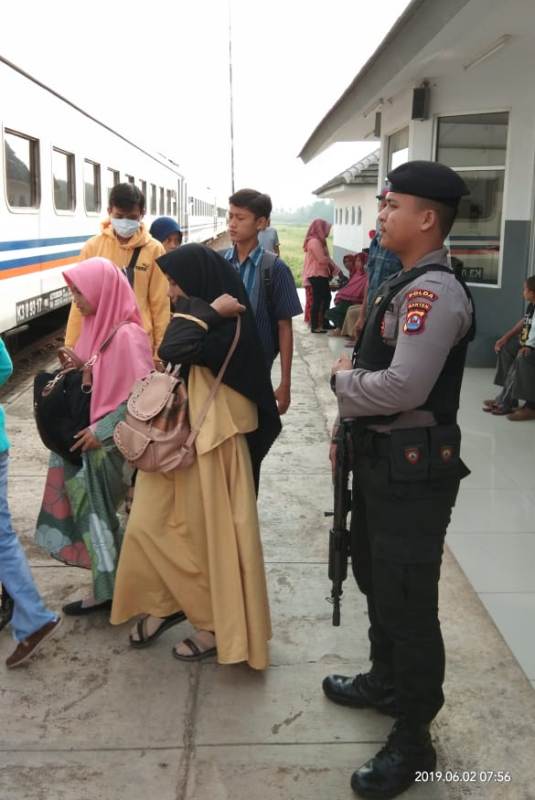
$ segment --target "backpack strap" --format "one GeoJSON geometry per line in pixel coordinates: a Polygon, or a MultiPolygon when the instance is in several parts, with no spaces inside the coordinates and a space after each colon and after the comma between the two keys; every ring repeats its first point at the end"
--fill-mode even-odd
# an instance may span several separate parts
{"type": "Polygon", "coordinates": [[[203,405],[195,423],[191,425],[191,431],[186,441],[183,446],[183,449],[188,450],[192,448],[210,407],[224,376],[225,372],[238,344],[241,331],[241,317],[237,318],[235,335],[229,349],[208,396],[203,405]]]}
{"type": "Polygon", "coordinates": [[[134,269],[142,247],[141,246],[134,249],[129,263],[122,271],[125,274],[132,289],[134,289],[134,269]]]}
{"type": "Polygon", "coordinates": [[[278,256],[274,253],[264,250],[260,266],[261,274],[261,280],[264,291],[267,306],[270,319],[273,319],[273,267],[278,258],[278,256]]]}

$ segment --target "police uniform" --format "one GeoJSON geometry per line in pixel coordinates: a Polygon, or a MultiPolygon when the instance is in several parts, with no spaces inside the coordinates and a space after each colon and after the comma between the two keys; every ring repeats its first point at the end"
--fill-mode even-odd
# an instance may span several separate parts
{"type": "MultiPolygon", "coordinates": [[[[359,707],[372,706],[398,717],[389,741],[387,757],[380,753],[353,775],[352,787],[366,796],[392,797],[412,784],[411,771],[418,769],[434,770],[436,758],[427,727],[443,704],[444,650],[438,617],[438,586],[444,539],[461,479],[469,473],[460,458],[460,433],[456,418],[467,346],[475,331],[473,305],[468,289],[449,267],[446,248],[428,254],[410,269],[401,271],[381,285],[353,355],[353,370],[336,372],[335,387],[341,419],[353,419],[353,503],[351,519],[351,553],[354,576],[368,603],[372,671],[352,679],[334,675],[324,680],[324,691],[333,701],[359,707]]],[[[451,169],[432,162],[410,162],[388,174],[392,191],[430,198],[454,206],[467,191],[463,181],[451,169]]]]}

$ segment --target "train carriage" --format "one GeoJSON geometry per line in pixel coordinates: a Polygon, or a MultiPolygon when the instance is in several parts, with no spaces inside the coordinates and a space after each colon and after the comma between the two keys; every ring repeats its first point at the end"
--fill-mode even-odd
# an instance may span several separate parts
{"type": "Polygon", "coordinates": [[[69,302],[70,298],[61,274],[65,266],[76,261],[83,243],[98,232],[100,222],[105,215],[109,190],[119,182],[134,182],[145,194],[147,206],[145,221],[149,227],[155,217],[165,215],[174,217],[184,230],[184,241],[206,242],[217,237],[226,227],[224,210],[218,206],[215,193],[208,189],[191,193],[188,182],[175,163],[161,154],[153,153],[123,136],[0,56],[0,233],[0,333],[25,323],[69,302]]]}

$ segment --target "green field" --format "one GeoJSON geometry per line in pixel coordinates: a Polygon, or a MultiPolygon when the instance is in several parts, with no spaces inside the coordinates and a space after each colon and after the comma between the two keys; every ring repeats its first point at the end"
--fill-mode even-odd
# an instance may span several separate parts
{"type": "Polygon", "coordinates": [[[293,274],[297,286],[301,288],[302,282],[302,271],[304,258],[303,243],[308,225],[276,225],[280,243],[280,253],[281,257],[289,266],[293,274]]]}

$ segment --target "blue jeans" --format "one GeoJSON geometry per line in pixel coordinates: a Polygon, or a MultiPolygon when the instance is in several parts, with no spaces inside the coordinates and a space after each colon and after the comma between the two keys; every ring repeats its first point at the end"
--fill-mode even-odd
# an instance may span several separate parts
{"type": "Polygon", "coordinates": [[[8,451],[0,453],[0,582],[4,585],[14,601],[14,608],[11,624],[14,637],[17,641],[23,640],[51,621],[57,619],[57,615],[46,607],[34,583],[24,551],[12,527],[7,495],[8,473],[8,451]]]}

